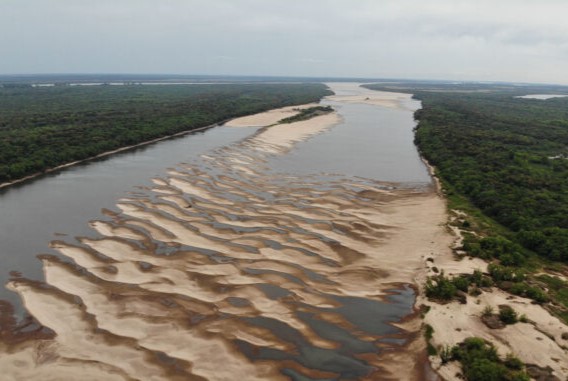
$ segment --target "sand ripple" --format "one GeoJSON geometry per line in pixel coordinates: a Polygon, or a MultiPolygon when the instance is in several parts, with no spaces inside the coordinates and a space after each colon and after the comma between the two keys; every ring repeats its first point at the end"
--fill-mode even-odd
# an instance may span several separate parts
{"type": "Polygon", "coordinates": [[[400,288],[400,283],[411,283],[413,274],[433,248],[434,235],[443,233],[435,221],[445,219],[441,202],[430,189],[399,189],[387,184],[362,179],[277,176],[266,170],[269,156],[286,152],[296,143],[330,127],[338,118],[333,115],[298,124],[296,132],[286,131],[295,125],[271,127],[240,143],[213,152],[196,161],[171,170],[167,177],[155,179],[152,190],[118,201],[119,213],[108,212],[102,219],[91,222],[94,236],[51,243],[62,257],[43,256],[45,284],[19,279],[9,284],[38,322],[53,331],[52,337],[4,344],[0,365],[7,379],[184,380],[377,379],[384,374],[381,355],[405,343],[405,333],[390,323],[411,312],[413,293],[409,288],[400,288]]]}

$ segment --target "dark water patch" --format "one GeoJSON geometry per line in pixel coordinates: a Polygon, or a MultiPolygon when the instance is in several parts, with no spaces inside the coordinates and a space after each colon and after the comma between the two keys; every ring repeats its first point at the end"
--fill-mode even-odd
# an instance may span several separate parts
{"type": "Polygon", "coordinates": [[[328,294],[324,294],[324,296],[340,304],[340,307],[328,308],[320,308],[327,311],[337,313],[341,315],[352,324],[362,330],[373,335],[383,336],[397,334],[401,333],[401,330],[389,324],[400,320],[404,317],[412,313],[412,308],[415,297],[414,291],[406,285],[403,289],[389,290],[390,295],[386,297],[386,302],[381,302],[370,299],[358,297],[350,297],[328,294]]]}
{"type": "Polygon", "coordinates": [[[246,299],[238,297],[228,297],[226,300],[231,306],[239,308],[246,307],[248,307],[252,305],[250,301],[246,299]]]}
{"type": "Polygon", "coordinates": [[[317,317],[314,313],[297,311],[297,316],[304,322],[309,325],[311,329],[323,338],[335,342],[340,343],[340,347],[336,351],[347,356],[353,356],[354,354],[367,353],[377,353],[377,347],[374,342],[364,341],[358,338],[347,330],[336,325],[317,318],[317,317]]]}
{"type": "Polygon", "coordinates": [[[375,354],[379,356],[381,352],[380,344],[403,345],[407,342],[401,336],[403,332],[389,323],[400,320],[411,312],[414,293],[410,287],[406,287],[389,290],[385,301],[377,301],[366,298],[324,295],[339,303],[339,307],[329,308],[321,308],[314,306],[304,305],[305,310],[297,310],[295,316],[309,326],[319,337],[338,344],[336,349],[321,348],[313,345],[297,330],[282,322],[267,317],[242,318],[246,323],[268,329],[280,339],[293,345],[294,350],[287,352],[272,348],[259,347],[243,341],[235,341],[238,347],[250,360],[294,361],[308,370],[337,374],[336,377],[317,378],[299,372],[288,367],[284,367],[281,372],[294,380],[358,380],[378,370],[358,357],[364,354],[375,354]],[[340,315],[353,325],[353,328],[343,327],[318,318],[318,311],[332,312],[340,315]],[[365,332],[376,339],[367,338],[363,340],[355,335],[352,328],[357,332],[365,332]]]}
{"type": "MultiPolygon", "coordinates": [[[[365,361],[345,356],[332,349],[325,349],[309,345],[305,340],[296,341],[294,337],[287,335],[285,336],[276,334],[282,339],[296,344],[296,351],[291,353],[272,348],[259,347],[243,341],[237,340],[235,342],[240,351],[253,361],[265,360],[280,361],[292,361],[297,363],[308,369],[321,372],[329,372],[339,375],[333,380],[356,380],[368,375],[376,369],[367,364],[365,361]]],[[[260,324],[274,332],[277,327],[268,327],[270,325],[260,324]]]]}
{"type": "Polygon", "coordinates": [[[242,270],[245,274],[252,275],[258,275],[271,274],[280,276],[290,281],[300,285],[307,286],[304,281],[293,275],[286,273],[274,270],[261,269],[243,268],[243,270],[242,270]]]}
{"type": "Polygon", "coordinates": [[[281,287],[272,284],[264,283],[254,284],[259,289],[269,298],[273,300],[277,300],[281,298],[287,297],[293,295],[290,291],[281,287]]]}
{"type": "Polygon", "coordinates": [[[289,230],[274,228],[275,227],[262,226],[262,222],[259,222],[259,227],[247,227],[231,225],[224,223],[214,222],[207,224],[216,229],[224,229],[232,231],[234,233],[240,234],[247,233],[256,233],[264,231],[268,231],[279,234],[287,234],[289,230]]]}

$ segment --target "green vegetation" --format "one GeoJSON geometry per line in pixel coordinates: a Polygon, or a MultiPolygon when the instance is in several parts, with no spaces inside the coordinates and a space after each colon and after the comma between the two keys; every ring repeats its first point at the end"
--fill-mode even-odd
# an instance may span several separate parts
{"type": "MultiPolygon", "coordinates": [[[[549,259],[568,262],[568,169],[568,103],[568,98],[557,98],[546,100],[520,99],[515,96],[539,92],[556,93],[562,90],[568,95],[568,88],[511,87],[475,85],[471,87],[452,85],[438,85],[435,89],[424,85],[409,85],[401,91],[413,92],[416,98],[422,101],[423,108],[416,113],[419,123],[416,133],[416,143],[427,160],[437,168],[439,176],[449,185],[448,192],[463,195],[485,214],[512,231],[511,239],[516,243],[549,259]]],[[[385,90],[384,86],[369,86],[385,90]]]]}
{"type": "Polygon", "coordinates": [[[427,297],[433,300],[446,301],[450,301],[457,298],[462,302],[465,302],[465,293],[475,294],[479,292],[479,288],[492,286],[494,283],[491,278],[483,274],[477,269],[473,274],[457,276],[452,278],[446,277],[444,273],[442,272],[436,275],[428,277],[425,286],[425,293],[427,297]]]}
{"type": "Polygon", "coordinates": [[[466,381],[528,381],[530,378],[527,373],[523,370],[524,366],[520,360],[512,355],[508,355],[504,360],[500,358],[494,346],[480,338],[471,337],[452,348],[450,360],[460,361],[466,381]]]}
{"type": "Polygon", "coordinates": [[[426,324],[424,328],[424,336],[427,343],[427,352],[429,356],[433,356],[437,354],[438,353],[436,349],[432,343],[431,344],[431,340],[433,336],[434,330],[432,326],[428,324],[426,324]]]}
{"type": "Polygon", "coordinates": [[[546,307],[568,323],[568,295],[566,283],[557,278],[534,275],[540,271],[550,269],[556,272],[568,274],[566,266],[559,263],[568,261],[568,98],[556,98],[545,100],[514,98],[526,94],[568,94],[568,87],[552,86],[528,86],[441,84],[414,83],[392,86],[370,85],[373,89],[414,93],[424,106],[415,115],[419,122],[416,132],[416,143],[427,160],[434,165],[448,199],[449,208],[464,211],[468,218],[459,218],[455,223],[464,233],[463,250],[469,255],[479,257],[490,261],[489,274],[494,285],[514,294],[530,298],[539,303],[546,303],[546,307]]]}
{"type": "Polygon", "coordinates": [[[549,291],[544,297],[550,298],[559,304],[551,306],[551,309],[560,317],[566,322],[568,322],[568,311],[566,308],[562,308],[562,306],[568,306],[568,282],[561,279],[557,277],[548,275],[539,275],[535,277],[536,282],[539,283],[549,291]]]}
{"type": "Polygon", "coordinates": [[[328,106],[317,106],[304,109],[300,109],[298,114],[293,116],[282,119],[279,123],[282,124],[287,123],[291,123],[310,119],[317,116],[332,112],[334,111],[332,107],[328,106]]]}
{"type": "Polygon", "coordinates": [[[517,323],[518,319],[518,316],[516,312],[512,307],[505,305],[501,306],[500,305],[499,318],[504,324],[513,324],[517,323]]]}
{"type": "Polygon", "coordinates": [[[425,293],[428,298],[437,300],[448,301],[452,300],[456,296],[458,289],[454,283],[453,279],[446,277],[443,272],[441,274],[430,277],[427,279],[425,287],[425,293]]]}
{"type": "Polygon", "coordinates": [[[63,164],[92,157],[104,152],[217,123],[232,118],[276,108],[313,102],[331,93],[323,84],[219,84],[215,85],[119,86],[71,86],[39,87],[8,85],[0,86],[0,183],[18,179],[63,164]]]}

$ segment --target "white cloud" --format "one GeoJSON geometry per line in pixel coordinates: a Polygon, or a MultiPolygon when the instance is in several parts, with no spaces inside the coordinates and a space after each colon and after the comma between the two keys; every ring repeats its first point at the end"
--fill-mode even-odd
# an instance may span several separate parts
{"type": "Polygon", "coordinates": [[[272,75],[403,77],[523,81],[568,83],[568,75],[564,63],[568,58],[568,24],[564,19],[568,11],[568,0],[427,0],[215,0],[1,0],[0,5],[0,73],[65,72],[131,72],[272,75]]]}

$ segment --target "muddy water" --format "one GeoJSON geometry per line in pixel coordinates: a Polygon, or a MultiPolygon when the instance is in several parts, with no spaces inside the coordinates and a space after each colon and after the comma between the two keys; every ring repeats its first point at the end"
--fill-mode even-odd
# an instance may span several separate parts
{"type": "MultiPolygon", "coordinates": [[[[214,380],[244,379],[249,380],[336,380],[379,379],[386,376],[381,354],[401,350],[409,337],[393,324],[411,313],[415,292],[396,281],[409,278],[392,272],[392,261],[404,253],[383,249],[396,240],[409,216],[393,217],[395,202],[408,209],[427,196],[428,178],[411,144],[401,136],[411,137],[411,110],[384,108],[384,119],[379,106],[343,103],[336,105],[343,121],[287,151],[266,137],[273,132],[234,128],[213,130],[198,137],[197,148],[183,147],[172,155],[184,163],[166,172],[158,170],[170,164],[150,149],[140,153],[147,164],[128,171],[116,169],[121,157],[101,163],[100,177],[85,188],[79,188],[89,174],[80,168],[59,176],[76,186],[60,182],[45,194],[71,194],[64,205],[48,202],[55,214],[42,218],[45,234],[63,233],[50,245],[57,255],[42,256],[40,282],[28,280],[36,262],[7,262],[25,275],[8,283],[43,328],[37,335],[43,340],[12,340],[9,353],[0,358],[0,367],[14,379],[36,379],[90,377],[83,379],[214,380]],[[57,211],[72,215],[78,204],[82,208],[64,223],[57,222],[57,211]],[[396,171],[391,154],[396,154],[404,164],[396,171]],[[372,136],[374,144],[360,138],[360,132],[372,136]],[[339,155],[344,166],[328,164],[339,155]],[[126,193],[133,181],[143,186],[126,193]],[[315,145],[328,145],[330,150],[317,150],[315,145]],[[132,174],[145,171],[144,180],[132,174]],[[152,184],[145,182],[155,173],[152,184]],[[351,148],[342,152],[342,143],[351,148]]],[[[173,153],[168,144],[183,144],[196,137],[158,144],[173,153]]],[[[46,187],[58,176],[33,183],[46,187]]],[[[33,250],[33,246],[18,249],[16,241],[10,250],[33,250]]],[[[122,160],[138,161],[127,154],[122,160]]],[[[34,253],[45,251],[45,245],[34,253]]]]}

